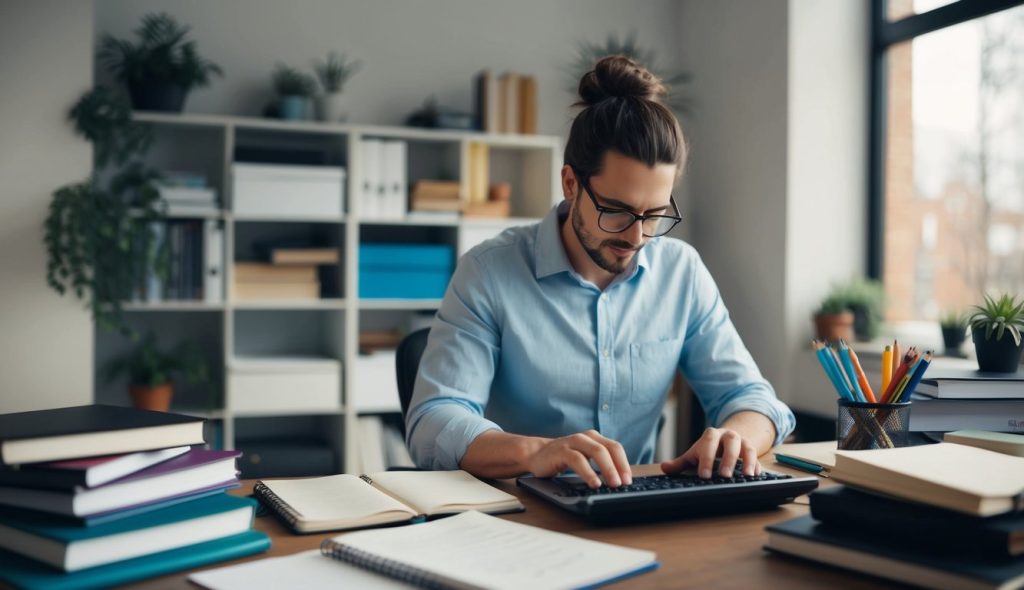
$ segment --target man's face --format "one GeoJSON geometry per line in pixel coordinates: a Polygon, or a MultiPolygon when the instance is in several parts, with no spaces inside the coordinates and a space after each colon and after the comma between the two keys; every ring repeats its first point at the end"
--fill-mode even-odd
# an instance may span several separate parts
{"type": "Polygon", "coordinates": [[[614,152],[607,152],[600,175],[585,179],[577,179],[570,215],[572,227],[583,249],[595,264],[608,273],[620,274],[629,267],[635,255],[651,239],[644,236],[641,222],[633,223],[627,230],[617,233],[605,231],[599,223],[600,214],[594,204],[595,199],[601,207],[629,211],[638,215],[660,214],[673,216],[675,212],[670,202],[671,191],[676,177],[676,165],[657,163],[652,169],[639,161],[614,152]],[[594,199],[589,198],[579,180],[584,180],[594,199]]]}

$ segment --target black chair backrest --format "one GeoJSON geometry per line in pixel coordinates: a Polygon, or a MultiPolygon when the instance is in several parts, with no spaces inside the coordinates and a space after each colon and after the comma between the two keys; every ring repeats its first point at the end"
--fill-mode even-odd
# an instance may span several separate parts
{"type": "Polygon", "coordinates": [[[430,328],[423,328],[405,336],[400,343],[396,352],[396,375],[399,395],[403,418],[407,414],[413,393],[414,385],[418,371],[418,367],[428,339],[430,328]]]}

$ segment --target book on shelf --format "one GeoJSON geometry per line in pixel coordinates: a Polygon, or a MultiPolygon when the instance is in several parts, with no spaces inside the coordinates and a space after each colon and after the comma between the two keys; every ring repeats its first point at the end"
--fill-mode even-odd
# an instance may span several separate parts
{"type": "Polygon", "coordinates": [[[224,231],[223,224],[218,220],[205,220],[204,225],[203,250],[203,265],[202,270],[203,274],[202,287],[204,300],[209,303],[218,303],[224,301],[224,231]]]}
{"type": "Polygon", "coordinates": [[[929,371],[913,392],[931,397],[943,399],[1024,399],[1024,371],[1008,373],[985,372],[970,370],[939,369],[934,371],[929,371]]]}
{"type": "Polygon", "coordinates": [[[267,535],[258,531],[250,530],[243,533],[169,550],[69,573],[54,569],[50,566],[10,552],[0,551],[0,580],[19,588],[42,590],[70,590],[90,588],[106,588],[140,580],[260,553],[270,548],[271,542],[267,535]]]}
{"type": "Polygon", "coordinates": [[[959,399],[935,398],[916,393],[911,395],[912,409],[910,416],[909,430],[913,432],[946,432],[958,430],[969,429],[1003,432],[1015,432],[1024,433],[1024,399],[959,399]]]}
{"type": "Polygon", "coordinates": [[[0,517],[0,548],[4,549],[69,572],[94,567],[243,533],[251,529],[256,501],[221,493],[104,524],[88,527],[81,527],[34,516],[28,510],[17,516],[0,517]]]}
{"type": "Polygon", "coordinates": [[[318,266],[313,264],[301,265],[279,265],[257,262],[234,262],[234,279],[238,282],[250,283],[255,282],[286,283],[310,283],[319,281],[318,266]]]}
{"type": "Polygon", "coordinates": [[[593,588],[656,569],[659,563],[654,552],[612,545],[497,518],[477,511],[470,511],[449,518],[409,527],[352,532],[325,540],[321,546],[322,554],[414,585],[433,588],[593,588]]]}
{"type": "Polygon", "coordinates": [[[0,469],[0,486],[13,486],[72,490],[79,487],[88,488],[99,486],[183,454],[190,450],[189,445],[164,449],[44,463],[24,465],[17,469],[0,469]]]}
{"type": "Polygon", "coordinates": [[[1024,435],[1007,433],[975,430],[959,430],[961,431],[948,432],[944,434],[944,441],[981,448],[1013,456],[1024,457],[1024,435]]]}
{"type": "Polygon", "coordinates": [[[235,298],[241,300],[260,300],[277,299],[300,300],[317,300],[321,298],[321,287],[319,281],[307,282],[294,282],[242,281],[236,280],[233,285],[235,298]]]}
{"type": "Polygon", "coordinates": [[[537,134],[537,83],[534,77],[525,75],[520,77],[518,90],[519,122],[518,132],[524,134],[537,134]]]}
{"type": "Polygon", "coordinates": [[[238,486],[236,463],[239,452],[194,449],[185,454],[141,470],[110,483],[92,488],[79,488],[72,490],[48,490],[11,486],[0,487],[0,505],[15,507],[74,517],[89,517],[216,489],[225,489],[238,486]]]}
{"type": "Polygon", "coordinates": [[[383,159],[383,165],[381,169],[382,177],[380,182],[383,186],[380,210],[381,216],[390,219],[401,219],[408,211],[407,142],[398,140],[389,140],[382,143],[381,155],[383,159]]]}
{"type": "Polygon", "coordinates": [[[806,515],[767,527],[768,537],[767,550],[920,587],[945,590],[950,588],[1001,590],[1020,587],[1024,582],[1024,559],[993,556],[981,556],[961,551],[956,547],[924,547],[875,534],[865,528],[844,528],[818,522],[810,515],[806,515]]]}
{"type": "Polygon", "coordinates": [[[478,119],[479,130],[489,133],[499,133],[501,127],[497,77],[489,70],[484,69],[476,75],[475,109],[478,119]]]}
{"type": "Polygon", "coordinates": [[[503,73],[498,79],[499,104],[500,117],[501,121],[499,131],[503,133],[518,133],[520,126],[519,118],[520,114],[519,101],[519,86],[520,74],[511,71],[503,73]]]}
{"type": "Polygon", "coordinates": [[[951,443],[939,443],[905,448],[836,452],[835,466],[831,469],[831,478],[858,488],[976,516],[988,516],[1024,510],[1024,458],[1006,455],[983,449],[951,443]]]}
{"type": "Polygon", "coordinates": [[[488,201],[489,179],[489,146],[483,143],[471,142],[469,146],[468,177],[468,193],[467,204],[476,203],[484,203],[488,201]]]}
{"type": "Polygon", "coordinates": [[[792,443],[779,445],[774,451],[777,462],[791,467],[826,476],[835,463],[835,452],[837,448],[837,441],[824,441],[809,443],[792,443]]]}
{"type": "Polygon", "coordinates": [[[254,496],[263,502],[295,531],[301,533],[368,527],[388,524],[414,522],[428,518],[473,510],[496,513],[524,510],[518,499],[479,480],[464,471],[394,471],[358,476],[346,474],[299,480],[260,480],[254,488],[254,496]]]}
{"type": "Polygon", "coordinates": [[[336,248],[273,248],[269,254],[269,263],[276,265],[329,265],[338,264],[340,259],[338,249],[336,248]]]}
{"type": "Polygon", "coordinates": [[[8,465],[64,460],[199,444],[203,444],[203,418],[124,407],[97,404],[0,415],[0,456],[3,464],[8,465]]]}
{"type": "Polygon", "coordinates": [[[948,548],[984,556],[1024,556],[1024,514],[1014,513],[985,518],[898,499],[839,485],[817,490],[809,495],[811,516],[831,526],[872,531],[875,535],[910,545],[923,547],[948,548]]]}

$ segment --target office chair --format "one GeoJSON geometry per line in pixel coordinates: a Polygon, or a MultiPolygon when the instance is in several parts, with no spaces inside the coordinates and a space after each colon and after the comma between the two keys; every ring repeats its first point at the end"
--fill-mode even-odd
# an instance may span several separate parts
{"type": "Polygon", "coordinates": [[[396,353],[396,375],[401,408],[402,412],[403,422],[409,408],[420,361],[428,339],[430,328],[428,327],[413,332],[405,336],[398,346],[396,353]]]}

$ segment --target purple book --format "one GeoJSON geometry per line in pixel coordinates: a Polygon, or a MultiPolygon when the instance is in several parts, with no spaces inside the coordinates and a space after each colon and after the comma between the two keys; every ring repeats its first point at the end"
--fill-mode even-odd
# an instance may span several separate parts
{"type": "Polygon", "coordinates": [[[7,487],[0,487],[0,504],[81,518],[90,518],[214,489],[230,487],[237,484],[236,460],[242,453],[238,451],[216,451],[196,449],[185,454],[142,470],[113,482],[91,489],[79,489],[69,492],[7,487]]]}

